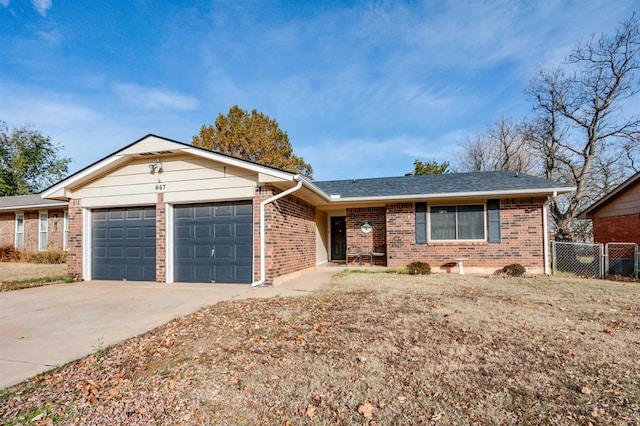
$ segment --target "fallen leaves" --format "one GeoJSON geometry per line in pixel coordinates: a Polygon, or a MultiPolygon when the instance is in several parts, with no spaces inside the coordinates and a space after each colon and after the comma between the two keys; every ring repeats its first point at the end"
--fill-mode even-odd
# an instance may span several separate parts
{"type": "Polygon", "coordinates": [[[358,413],[359,413],[364,417],[368,419],[372,419],[375,407],[371,404],[372,403],[367,402],[358,407],[358,413]]]}
{"type": "MultiPolygon", "coordinates": [[[[488,285],[482,278],[474,277],[471,285],[457,275],[442,292],[443,278],[424,278],[419,284],[399,278],[400,289],[382,289],[376,285],[389,278],[377,276],[371,277],[349,277],[367,284],[366,290],[338,290],[304,298],[225,302],[174,321],[151,332],[105,350],[104,358],[89,357],[38,378],[11,396],[0,398],[0,423],[10,423],[21,414],[55,400],[57,405],[40,422],[59,417],[61,424],[318,424],[450,424],[454,422],[489,424],[498,416],[515,418],[524,414],[547,424],[630,423],[639,423],[640,415],[632,401],[640,400],[638,381],[640,373],[632,343],[640,329],[638,315],[619,317],[630,309],[602,310],[590,305],[582,307],[575,299],[555,292],[556,285],[536,287],[535,282],[520,286],[488,285]],[[546,297],[553,299],[553,308],[539,318],[531,315],[530,307],[547,307],[546,297]],[[600,333],[606,328],[616,331],[605,339],[600,333]]],[[[622,303],[630,303],[639,314],[633,298],[615,297],[622,303]]],[[[353,285],[342,279],[340,286],[353,285]]]]}

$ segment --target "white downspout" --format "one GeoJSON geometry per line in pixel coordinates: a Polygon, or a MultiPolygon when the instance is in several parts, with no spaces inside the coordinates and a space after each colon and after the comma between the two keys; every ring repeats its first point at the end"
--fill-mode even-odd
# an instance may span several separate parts
{"type": "MultiPolygon", "coordinates": [[[[545,275],[550,275],[549,252],[549,237],[548,214],[548,208],[549,200],[547,199],[543,205],[543,242],[544,246],[543,250],[544,272],[545,275]]],[[[553,197],[557,197],[557,192],[554,192],[553,197]]]]}
{"type": "Polygon", "coordinates": [[[266,272],[265,259],[265,206],[268,204],[273,202],[298,190],[302,187],[303,182],[299,175],[295,175],[294,180],[298,181],[297,185],[285,191],[265,200],[260,203],[260,243],[260,279],[251,284],[252,287],[256,287],[264,284],[266,272]]]}

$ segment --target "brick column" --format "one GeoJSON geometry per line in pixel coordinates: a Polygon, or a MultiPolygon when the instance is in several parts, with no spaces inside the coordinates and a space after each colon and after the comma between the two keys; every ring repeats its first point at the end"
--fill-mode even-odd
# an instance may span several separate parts
{"type": "Polygon", "coordinates": [[[69,201],[68,212],[69,226],[67,262],[69,274],[76,280],[84,280],[83,271],[83,217],[81,203],[79,199],[73,199],[69,201]]]}
{"type": "Polygon", "coordinates": [[[156,282],[161,283],[166,283],[166,204],[162,193],[158,193],[157,197],[156,212],[156,282]]]}

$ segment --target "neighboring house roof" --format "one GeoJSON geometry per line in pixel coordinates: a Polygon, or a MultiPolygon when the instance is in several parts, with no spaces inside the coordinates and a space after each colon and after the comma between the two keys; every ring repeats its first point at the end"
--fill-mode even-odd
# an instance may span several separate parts
{"type": "Polygon", "coordinates": [[[453,173],[438,175],[412,175],[396,177],[342,180],[334,181],[314,182],[315,185],[334,199],[351,199],[394,198],[402,197],[407,198],[436,198],[458,196],[462,197],[487,196],[566,193],[576,189],[571,186],[542,178],[524,174],[518,174],[512,171],[487,171],[485,172],[453,173]]]}
{"type": "Polygon", "coordinates": [[[578,219],[588,219],[593,218],[593,214],[599,209],[603,207],[617,197],[626,191],[630,187],[640,181],[640,172],[635,174],[598,200],[596,201],[590,206],[578,214],[578,219]]]}
{"type": "Polygon", "coordinates": [[[0,197],[0,211],[12,210],[27,210],[47,207],[66,206],[67,202],[43,199],[40,194],[32,194],[30,195],[8,196],[0,197]]]}

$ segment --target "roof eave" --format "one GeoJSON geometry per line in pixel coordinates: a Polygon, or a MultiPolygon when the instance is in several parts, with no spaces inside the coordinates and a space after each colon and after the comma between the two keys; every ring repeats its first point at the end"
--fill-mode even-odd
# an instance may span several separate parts
{"type": "Polygon", "coordinates": [[[0,211],[12,211],[29,210],[46,208],[55,207],[64,207],[68,206],[68,203],[63,201],[59,202],[42,204],[22,205],[12,206],[0,207],[0,211]]]}
{"type": "Polygon", "coordinates": [[[394,200],[401,201],[421,199],[422,200],[448,198],[476,198],[514,196],[528,196],[555,195],[574,191],[576,187],[559,187],[557,188],[529,189],[523,190],[476,191],[464,192],[436,193],[399,195],[360,197],[341,197],[339,198],[331,197],[327,199],[333,203],[364,202],[394,200]]]}

